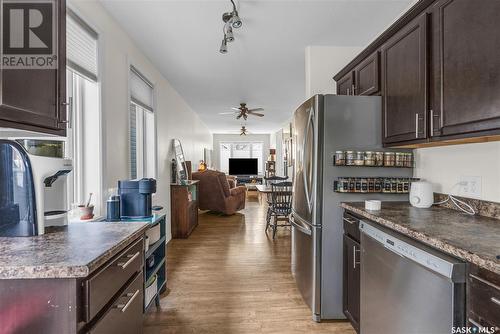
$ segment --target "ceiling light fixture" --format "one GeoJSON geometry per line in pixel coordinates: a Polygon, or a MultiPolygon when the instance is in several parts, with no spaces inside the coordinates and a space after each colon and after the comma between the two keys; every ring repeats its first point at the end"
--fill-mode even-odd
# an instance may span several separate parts
{"type": "Polygon", "coordinates": [[[232,28],[238,29],[242,26],[242,22],[240,18],[235,4],[233,0],[230,0],[232,4],[233,8],[232,12],[227,12],[222,15],[222,19],[224,23],[223,30],[224,38],[221,45],[220,52],[224,54],[228,52],[227,47],[227,43],[235,40],[232,28]]]}

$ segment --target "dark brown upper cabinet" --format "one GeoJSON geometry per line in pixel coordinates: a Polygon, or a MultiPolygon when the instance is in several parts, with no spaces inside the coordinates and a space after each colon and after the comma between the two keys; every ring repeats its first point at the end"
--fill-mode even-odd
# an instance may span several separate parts
{"type": "Polygon", "coordinates": [[[356,67],[354,71],[355,75],[355,95],[374,95],[379,93],[380,73],[379,56],[379,52],[377,51],[363,61],[356,67]]]}
{"type": "Polygon", "coordinates": [[[337,95],[354,95],[354,72],[349,72],[343,77],[339,80],[337,82],[337,95]]]}
{"type": "Polygon", "coordinates": [[[383,143],[388,144],[420,140],[427,138],[426,124],[427,104],[427,73],[428,69],[427,52],[427,14],[418,17],[404,27],[381,46],[382,70],[383,121],[383,143]]]}
{"type": "Polygon", "coordinates": [[[500,29],[499,25],[500,13],[500,1],[496,0],[439,0],[432,6],[432,65],[432,97],[430,123],[432,130],[430,135],[444,139],[455,136],[466,136],[488,134],[493,130],[500,130],[500,29]]]}
{"type": "Polygon", "coordinates": [[[53,41],[54,45],[58,43],[57,69],[41,69],[37,70],[29,69],[4,69],[0,71],[0,127],[19,129],[64,136],[66,135],[66,119],[67,115],[66,94],[66,0],[60,0],[56,2],[57,19],[57,41],[53,41]]]}

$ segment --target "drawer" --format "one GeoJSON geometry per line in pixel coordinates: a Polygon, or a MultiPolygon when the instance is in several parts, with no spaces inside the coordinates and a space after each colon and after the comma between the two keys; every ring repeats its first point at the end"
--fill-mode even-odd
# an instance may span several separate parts
{"type": "Polygon", "coordinates": [[[84,283],[84,321],[88,322],[94,318],[113,297],[137,272],[142,271],[143,263],[143,238],[141,238],[119,254],[84,283]]]}
{"type": "Polygon", "coordinates": [[[473,319],[481,319],[481,323],[489,324],[492,326],[500,327],[500,287],[497,285],[475,274],[470,274],[468,279],[469,287],[469,318],[473,319]]]}
{"type": "Polygon", "coordinates": [[[118,297],[103,316],[90,331],[91,334],[108,334],[112,333],[129,334],[138,334],[142,333],[143,323],[143,272],[137,273],[135,278],[118,297]]]}
{"type": "Polygon", "coordinates": [[[349,212],[348,211],[344,211],[343,220],[344,229],[344,233],[352,237],[354,240],[359,242],[360,238],[359,224],[360,220],[360,219],[353,215],[349,212]]]}

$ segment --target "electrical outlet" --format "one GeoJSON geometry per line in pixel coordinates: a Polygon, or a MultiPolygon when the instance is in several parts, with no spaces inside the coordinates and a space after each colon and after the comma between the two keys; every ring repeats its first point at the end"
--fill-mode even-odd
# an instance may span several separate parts
{"type": "Polygon", "coordinates": [[[482,178],[479,176],[461,176],[460,182],[461,188],[461,189],[460,193],[465,197],[477,198],[481,198],[482,192],[482,178]]]}

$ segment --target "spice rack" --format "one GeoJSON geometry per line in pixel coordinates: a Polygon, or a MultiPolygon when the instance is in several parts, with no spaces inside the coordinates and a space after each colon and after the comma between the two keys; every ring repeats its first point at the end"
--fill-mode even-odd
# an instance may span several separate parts
{"type": "Polygon", "coordinates": [[[333,157],[333,166],[360,167],[372,167],[395,168],[413,168],[414,159],[413,158],[413,154],[409,152],[377,151],[362,151],[347,150],[343,151],[336,151],[333,157]]]}
{"type": "Polygon", "coordinates": [[[405,194],[409,193],[411,182],[420,180],[418,178],[396,177],[339,177],[334,182],[334,191],[340,193],[374,193],[397,194],[405,194]]]}

